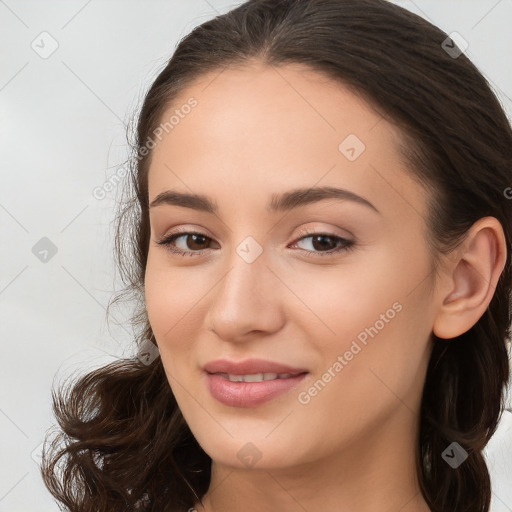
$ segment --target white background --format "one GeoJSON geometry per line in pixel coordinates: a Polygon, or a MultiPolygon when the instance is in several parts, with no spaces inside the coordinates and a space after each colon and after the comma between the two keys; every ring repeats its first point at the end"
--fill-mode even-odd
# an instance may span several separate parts
{"type": "MultiPolygon", "coordinates": [[[[119,310],[114,313],[120,325],[106,323],[105,308],[115,284],[112,253],[112,222],[117,189],[107,193],[103,201],[93,197],[93,188],[102,187],[126,157],[125,127],[135,113],[146,89],[170,57],[178,40],[199,24],[241,2],[167,0],[147,2],[129,0],[34,1],[0,0],[0,131],[1,173],[0,202],[1,243],[0,258],[0,377],[0,511],[17,512],[59,510],[41,482],[36,461],[41,440],[52,423],[50,393],[53,379],[100,365],[133,352],[126,314],[119,310]],[[32,252],[33,246],[45,236],[57,247],[57,253],[44,264],[32,252]],[[59,46],[53,54],[44,60],[33,48],[44,36],[47,51],[52,41],[40,33],[47,31],[59,46]]],[[[458,31],[469,43],[467,54],[492,83],[510,116],[512,112],[512,31],[512,0],[406,0],[395,2],[427,18],[448,33],[458,31]]],[[[512,511],[512,477],[511,461],[512,457],[512,420],[507,416],[489,447],[494,488],[493,512],[512,511]]]]}

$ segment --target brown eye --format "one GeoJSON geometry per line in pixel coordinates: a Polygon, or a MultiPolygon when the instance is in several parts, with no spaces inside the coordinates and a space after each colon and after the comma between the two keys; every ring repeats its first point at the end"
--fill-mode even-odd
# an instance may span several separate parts
{"type": "Polygon", "coordinates": [[[305,244],[310,247],[301,250],[309,257],[320,256],[330,256],[350,249],[355,246],[355,242],[338,236],[334,234],[326,233],[309,233],[297,240],[294,245],[297,245],[304,240],[311,239],[311,243],[305,244]]]}
{"type": "MultiPolygon", "coordinates": [[[[185,244],[188,249],[197,250],[204,249],[203,244],[204,246],[208,237],[198,234],[186,234],[182,236],[186,240],[185,244]]],[[[175,240],[179,238],[181,237],[176,237],[175,240]]]]}
{"type": "Polygon", "coordinates": [[[182,232],[168,235],[156,242],[160,245],[166,246],[170,252],[182,255],[189,255],[191,256],[201,254],[203,250],[208,249],[212,241],[211,238],[201,233],[191,232],[182,232]],[[181,239],[184,240],[180,242],[181,246],[176,246],[176,241],[181,239]]]}
{"type": "Polygon", "coordinates": [[[312,245],[315,250],[330,250],[336,247],[336,242],[334,238],[330,236],[324,235],[316,235],[311,237],[312,239],[312,245]]]}

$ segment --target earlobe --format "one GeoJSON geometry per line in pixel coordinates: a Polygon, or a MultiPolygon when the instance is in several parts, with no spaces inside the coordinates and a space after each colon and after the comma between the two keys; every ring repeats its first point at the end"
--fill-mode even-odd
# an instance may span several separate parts
{"type": "Polygon", "coordinates": [[[450,266],[449,271],[442,279],[449,281],[447,285],[449,292],[443,297],[433,326],[433,332],[438,338],[448,339],[456,337],[466,332],[477,323],[488,307],[492,299],[499,278],[505,266],[507,253],[505,236],[501,225],[495,217],[484,217],[473,224],[461,248],[456,250],[457,257],[455,262],[450,266]]]}

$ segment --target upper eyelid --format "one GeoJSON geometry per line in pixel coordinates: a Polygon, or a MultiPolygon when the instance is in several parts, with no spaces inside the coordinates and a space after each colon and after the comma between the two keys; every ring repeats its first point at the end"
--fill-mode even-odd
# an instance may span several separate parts
{"type": "MultiPolygon", "coordinates": [[[[335,233],[333,229],[325,228],[327,229],[317,228],[304,228],[296,235],[300,237],[308,235],[319,235],[324,234],[332,236],[337,236],[341,238],[347,238],[347,236],[341,234],[335,233]]],[[[161,236],[160,238],[171,237],[169,236],[180,234],[198,234],[209,238],[213,240],[216,238],[211,236],[204,232],[200,229],[192,228],[176,228],[176,231],[171,231],[161,236]]],[[[350,233],[349,236],[353,236],[350,233]]]]}

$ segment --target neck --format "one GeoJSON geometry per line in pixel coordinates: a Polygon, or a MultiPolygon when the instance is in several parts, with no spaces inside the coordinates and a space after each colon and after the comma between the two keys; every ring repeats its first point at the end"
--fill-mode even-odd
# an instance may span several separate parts
{"type": "Polygon", "coordinates": [[[197,502],[194,508],[199,512],[262,512],[271,511],[290,512],[320,510],[327,512],[346,512],[356,510],[360,512],[431,512],[419,489],[415,459],[418,424],[418,417],[404,406],[399,414],[383,423],[369,427],[368,432],[361,432],[358,442],[351,442],[326,457],[296,466],[253,469],[228,467],[215,462],[212,463],[212,475],[208,493],[202,498],[203,506],[197,502]]]}

